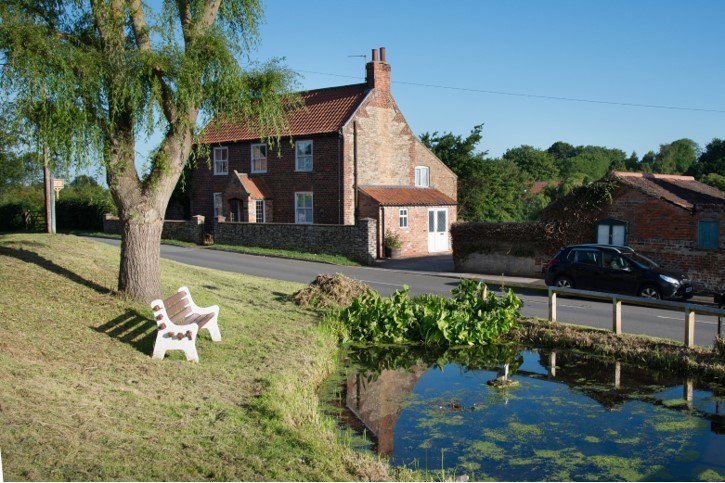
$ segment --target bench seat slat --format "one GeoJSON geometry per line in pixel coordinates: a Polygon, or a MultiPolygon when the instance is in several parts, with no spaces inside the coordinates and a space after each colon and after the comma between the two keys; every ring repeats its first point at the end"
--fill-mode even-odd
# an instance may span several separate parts
{"type": "Polygon", "coordinates": [[[188,315],[192,313],[192,309],[190,306],[186,306],[182,311],[170,316],[170,319],[176,324],[177,324],[181,321],[187,318],[188,315]]]}

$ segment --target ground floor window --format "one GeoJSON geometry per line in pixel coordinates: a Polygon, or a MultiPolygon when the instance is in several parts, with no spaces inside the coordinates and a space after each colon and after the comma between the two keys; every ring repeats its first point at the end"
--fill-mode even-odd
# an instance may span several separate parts
{"type": "Polygon", "coordinates": [[[404,208],[403,208],[399,210],[399,227],[402,228],[408,228],[408,209],[404,208]]]}
{"type": "Polygon", "coordinates": [[[626,246],[626,222],[620,220],[610,219],[598,221],[596,225],[597,232],[596,234],[597,238],[596,242],[599,244],[619,246],[626,246]]]}
{"type": "Polygon", "coordinates": [[[214,217],[221,216],[223,212],[223,202],[222,193],[214,193],[213,196],[213,207],[214,217]]]}
{"type": "Polygon", "coordinates": [[[297,192],[295,195],[295,222],[301,224],[313,224],[313,192],[297,192]]]}
{"type": "Polygon", "coordinates": [[[255,203],[255,219],[256,223],[264,223],[265,221],[265,204],[264,200],[256,200],[255,203]]]}

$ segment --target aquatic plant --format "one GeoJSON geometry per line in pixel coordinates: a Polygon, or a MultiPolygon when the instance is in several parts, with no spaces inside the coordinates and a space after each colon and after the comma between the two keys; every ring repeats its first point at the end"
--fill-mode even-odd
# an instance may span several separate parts
{"type": "Polygon", "coordinates": [[[421,343],[431,346],[488,345],[515,327],[520,316],[521,300],[510,290],[499,299],[492,293],[488,293],[484,283],[473,280],[463,280],[453,289],[451,298],[428,294],[413,298],[408,297],[409,288],[405,286],[386,299],[370,289],[340,312],[340,319],[346,329],[344,340],[371,343],[421,343]]]}

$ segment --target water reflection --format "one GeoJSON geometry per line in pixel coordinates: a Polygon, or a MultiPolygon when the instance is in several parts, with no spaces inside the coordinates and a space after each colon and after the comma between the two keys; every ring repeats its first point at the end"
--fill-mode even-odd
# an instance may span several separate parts
{"type": "Polygon", "coordinates": [[[513,480],[600,480],[673,480],[718,479],[725,476],[725,418],[721,406],[725,396],[724,387],[576,353],[524,350],[511,346],[494,346],[434,353],[414,348],[387,347],[352,349],[348,355],[349,363],[339,399],[351,416],[368,430],[380,454],[391,458],[393,464],[413,465],[419,468],[448,468],[486,478],[513,480]]]}

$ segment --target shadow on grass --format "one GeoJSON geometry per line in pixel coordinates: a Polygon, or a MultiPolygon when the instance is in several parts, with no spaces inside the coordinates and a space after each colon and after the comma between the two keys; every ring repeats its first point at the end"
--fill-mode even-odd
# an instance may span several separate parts
{"type": "Polygon", "coordinates": [[[34,252],[28,250],[5,247],[0,247],[0,255],[16,258],[25,262],[34,264],[42,268],[66,278],[73,282],[87,287],[95,291],[100,294],[108,294],[114,291],[106,287],[102,286],[90,280],[86,279],[75,273],[34,252]]]}
{"type": "Polygon", "coordinates": [[[126,312],[100,326],[96,327],[95,330],[130,345],[139,351],[148,355],[152,354],[154,342],[156,337],[157,327],[156,323],[134,310],[127,310],[126,312]]]}

